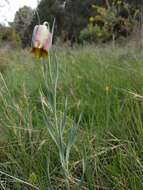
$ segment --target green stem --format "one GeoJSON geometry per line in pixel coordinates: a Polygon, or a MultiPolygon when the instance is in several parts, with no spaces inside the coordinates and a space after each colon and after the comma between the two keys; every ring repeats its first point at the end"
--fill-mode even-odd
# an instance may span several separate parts
{"type": "Polygon", "coordinates": [[[58,72],[58,64],[56,60],[56,75],[54,87],[54,109],[55,123],[57,131],[58,133],[59,131],[58,125],[57,112],[57,91],[58,77],[59,73],[58,72]]]}
{"type": "Polygon", "coordinates": [[[48,67],[50,79],[51,83],[53,84],[52,74],[51,69],[51,58],[49,53],[48,60],[48,67]]]}

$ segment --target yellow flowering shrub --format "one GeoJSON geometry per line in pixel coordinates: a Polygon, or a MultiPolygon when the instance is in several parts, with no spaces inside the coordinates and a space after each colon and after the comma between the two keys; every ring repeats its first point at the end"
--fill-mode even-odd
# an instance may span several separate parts
{"type": "Polygon", "coordinates": [[[135,23],[139,21],[140,14],[140,10],[136,8],[133,7],[123,0],[112,0],[108,6],[100,6],[95,4],[95,5],[91,4],[92,10],[92,15],[89,16],[89,22],[92,27],[87,26],[87,28],[82,31],[81,32],[80,36],[80,40],[86,41],[84,40],[91,41],[91,38],[93,41],[97,41],[97,38],[103,39],[103,41],[105,41],[111,39],[112,39],[113,34],[116,39],[120,36],[124,36],[125,37],[129,35],[133,30],[135,23]]]}

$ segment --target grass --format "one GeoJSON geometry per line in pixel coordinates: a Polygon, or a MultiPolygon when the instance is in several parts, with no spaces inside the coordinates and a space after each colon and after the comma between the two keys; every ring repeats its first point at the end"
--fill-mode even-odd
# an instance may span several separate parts
{"type": "Polygon", "coordinates": [[[129,189],[138,190],[143,189],[143,162],[142,158],[143,148],[143,103],[142,105],[143,97],[143,53],[134,49],[120,48],[113,49],[108,47],[98,48],[92,47],[77,47],[72,49],[56,48],[53,52],[50,58],[50,64],[51,74],[47,64],[47,73],[43,73],[43,65],[31,57],[27,51],[13,51],[1,54],[0,65],[2,73],[0,76],[0,149],[0,189],[13,190],[27,190],[38,189],[42,190],[51,189],[88,189],[92,190],[99,189],[110,189],[125,190],[129,189]],[[1,59],[6,61],[6,67],[3,60],[1,67],[1,59]],[[56,79],[57,75],[58,70],[58,84],[56,79]]]}

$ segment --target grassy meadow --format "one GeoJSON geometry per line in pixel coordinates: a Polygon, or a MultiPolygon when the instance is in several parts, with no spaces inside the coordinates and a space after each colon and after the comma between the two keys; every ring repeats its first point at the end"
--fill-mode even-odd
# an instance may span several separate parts
{"type": "Polygon", "coordinates": [[[82,190],[143,190],[143,96],[143,52],[137,49],[125,47],[119,48],[86,46],[88,47],[62,48],[54,48],[48,60],[35,60],[28,51],[22,50],[0,51],[0,159],[0,190],[57,190],[61,189],[82,190]]]}

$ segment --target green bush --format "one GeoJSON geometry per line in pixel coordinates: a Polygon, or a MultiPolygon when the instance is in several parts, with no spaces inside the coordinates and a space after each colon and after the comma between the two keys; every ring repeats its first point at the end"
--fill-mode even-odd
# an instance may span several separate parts
{"type": "Polygon", "coordinates": [[[3,47],[5,45],[9,45],[11,47],[16,47],[20,45],[21,43],[19,35],[16,33],[15,29],[14,29],[11,27],[7,27],[1,26],[0,29],[0,37],[1,47],[3,47]]]}
{"type": "Polygon", "coordinates": [[[98,25],[94,26],[90,24],[86,27],[88,28],[83,29],[80,33],[80,37],[78,38],[80,38],[80,42],[95,42],[100,41],[104,39],[109,35],[107,30],[105,29],[107,28],[102,28],[99,26],[98,25]]]}

